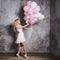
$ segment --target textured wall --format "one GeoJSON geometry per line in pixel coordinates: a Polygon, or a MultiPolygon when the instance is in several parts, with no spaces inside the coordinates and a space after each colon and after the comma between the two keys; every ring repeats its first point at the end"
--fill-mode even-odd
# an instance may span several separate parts
{"type": "Polygon", "coordinates": [[[57,56],[60,56],[60,0],[52,0],[54,1],[51,0],[51,34],[50,39],[51,37],[50,41],[50,45],[51,51],[50,49],[51,53],[52,53],[57,56]]]}
{"type": "MultiPolygon", "coordinates": [[[[25,0],[22,2],[19,0],[0,0],[0,52],[16,52],[17,48],[17,45],[14,43],[16,38],[15,37],[15,32],[14,34],[13,30],[12,26],[11,26],[15,18],[16,19],[18,17],[22,17],[23,18],[23,12],[22,10],[22,15],[21,13],[20,15],[21,11],[20,9],[23,4],[23,7],[26,3],[26,0],[25,0]],[[21,14],[22,16],[20,16],[21,14]]],[[[30,30],[24,30],[24,34],[26,39],[26,41],[28,52],[49,52],[49,45],[50,41],[49,37],[50,25],[50,0],[42,0],[44,1],[40,0],[35,0],[41,7],[41,14],[42,12],[45,16],[45,19],[44,20],[39,22],[38,24],[31,26],[29,26],[33,28],[30,30]]]]}

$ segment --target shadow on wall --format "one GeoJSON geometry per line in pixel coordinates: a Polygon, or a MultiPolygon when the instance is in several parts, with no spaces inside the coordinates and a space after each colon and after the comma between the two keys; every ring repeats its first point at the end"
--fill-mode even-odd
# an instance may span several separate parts
{"type": "Polygon", "coordinates": [[[23,6],[21,6],[19,10],[18,14],[17,14],[20,19],[22,25],[25,25],[26,23],[24,19],[24,13],[23,6]]]}
{"type": "Polygon", "coordinates": [[[13,26],[11,25],[9,25],[8,31],[9,35],[13,38],[13,41],[11,47],[12,50],[17,50],[17,46],[15,42],[16,40],[16,34],[13,29],[13,26]]]}

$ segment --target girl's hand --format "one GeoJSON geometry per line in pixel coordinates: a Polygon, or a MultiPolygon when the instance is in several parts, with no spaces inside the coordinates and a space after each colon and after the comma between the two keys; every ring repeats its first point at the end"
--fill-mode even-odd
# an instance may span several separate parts
{"type": "Polygon", "coordinates": [[[32,28],[29,28],[30,31],[32,28]]]}
{"type": "Polygon", "coordinates": [[[25,26],[25,27],[29,25],[30,24],[27,24],[23,26],[25,26]]]}

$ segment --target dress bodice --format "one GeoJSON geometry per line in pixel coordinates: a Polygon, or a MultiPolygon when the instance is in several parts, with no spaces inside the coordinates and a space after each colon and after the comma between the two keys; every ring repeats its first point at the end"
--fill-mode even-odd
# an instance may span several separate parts
{"type": "Polygon", "coordinates": [[[17,27],[17,31],[20,32],[22,32],[22,29],[18,29],[17,27]]]}

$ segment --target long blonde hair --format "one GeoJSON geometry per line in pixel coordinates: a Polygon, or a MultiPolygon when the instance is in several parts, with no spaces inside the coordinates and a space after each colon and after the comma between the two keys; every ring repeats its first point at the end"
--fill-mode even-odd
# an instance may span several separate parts
{"type": "Polygon", "coordinates": [[[16,19],[14,22],[14,24],[13,28],[16,33],[16,26],[19,20],[20,19],[16,19]]]}

